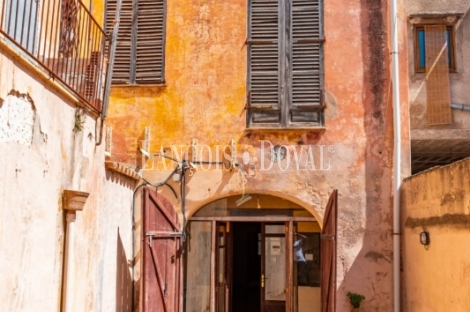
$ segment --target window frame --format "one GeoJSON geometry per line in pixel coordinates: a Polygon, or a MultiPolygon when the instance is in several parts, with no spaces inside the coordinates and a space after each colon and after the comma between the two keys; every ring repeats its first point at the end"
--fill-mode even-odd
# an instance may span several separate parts
{"type": "MultiPolygon", "coordinates": [[[[257,108],[251,104],[251,80],[250,76],[251,72],[252,60],[250,44],[259,40],[250,37],[252,20],[251,14],[253,0],[247,0],[247,39],[246,43],[247,49],[246,54],[247,60],[246,64],[247,68],[246,87],[246,129],[317,129],[321,130],[325,129],[325,106],[324,49],[325,38],[324,33],[324,9],[323,0],[318,0],[318,4],[319,16],[317,21],[319,25],[318,38],[312,38],[312,42],[319,44],[318,50],[319,68],[319,100],[318,104],[307,105],[293,104],[293,77],[295,72],[292,66],[292,59],[294,46],[293,21],[293,12],[294,10],[292,0],[277,0],[279,9],[278,14],[278,93],[278,102],[277,109],[279,112],[279,122],[265,122],[253,123],[252,118],[253,111],[261,111],[266,108],[261,105],[257,108]],[[291,121],[291,111],[302,111],[317,117],[315,121],[291,121]]],[[[267,111],[276,111],[273,106],[267,105],[273,109],[267,111]]]]}
{"type": "MultiPolygon", "coordinates": [[[[414,26],[414,36],[413,40],[414,46],[414,65],[416,73],[426,73],[426,67],[421,67],[420,64],[421,59],[420,55],[421,50],[419,36],[419,31],[425,31],[424,28],[425,26],[434,25],[440,25],[438,24],[421,24],[414,26]]],[[[456,68],[455,45],[455,29],[453,25],[445,25],[446,29],[449,33],[449,44],[448,48],[450,57],[448,58],[450,61],[449,68],[449,72],[452,73],[457,72],[456,68]]]]}

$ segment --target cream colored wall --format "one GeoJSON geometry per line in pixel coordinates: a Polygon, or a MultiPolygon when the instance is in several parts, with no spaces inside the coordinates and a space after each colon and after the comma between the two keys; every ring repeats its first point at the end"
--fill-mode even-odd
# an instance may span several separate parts
{"type": "Polygon", "coordinates": [[[470,166],[470,158],[447,166],[429,170],[407,179],[404,183],[402,189],[403,235],[402,243],[403,257],[403,304],[405,312],[413,312],[468,311],[470,304],[470,250],[467,245],[470,240],[470,166]],[[427,250],[419,243],[419,233],[424,230],[428,231],[430,236],[430,244],[427,250]]]}
{"type": "MultiPolygon", "coordinates": [[[[78,212],[75,225],[74,264],[75,279],[72,283],[74,297],[72,298],[74,311],[115,311],[129,298],[130,273],[127,261],[131,259],[131,202],[135,181],[104,169],[104,144],[96,146],[97,137],[96,120],[85,114],[82,131],[74,132],[76,107],[72,96],[66,92],[56,83],[43,77],[38,69],[31,65],[30,61],[6,48],[4,40],[0,38],[0,150],[2,154],[0,161],[0,264],[0,311],[60,311],[63,260],[64,256],[64,214],[61,197],[64,189],[80,190],[91,193],[83,212],[78,212]],[[32,114],[35,118],[24,118],[27,113],[32,114]]],[[[130,311],[128,306],[121,311],[130,311]]]]}

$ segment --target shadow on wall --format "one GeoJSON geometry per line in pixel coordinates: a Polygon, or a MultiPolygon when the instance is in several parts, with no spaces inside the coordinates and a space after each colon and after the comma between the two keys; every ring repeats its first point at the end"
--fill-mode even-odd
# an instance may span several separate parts
{"type": "Polygon", "coordinates": [[[128,312],[132,311],[131,307],[132,297],[132,279],[129,268],[128,262],[118,228],[117,237],[117,248],[116,271],[116,312],[128,312]]]}
{"type": "Polygon", "coordinates": [[[128,188],[134,190],[138,183],[139,182],[135,180],[122,174],[118,173],[108,169],[106,169],[106,180],[128,188]]]}
{"type": "MultiPolygon", "coordinates": [[[[364,126],[366,135],[365,166],[365,202],[361,203],[365,212],[365,224],[361,224],[361,217],[356,213],[357,219],[352,222],[348,228],[341,230],[339,241],[341,248],[355,253],[356,246],[362,245],[352,264],[341,262],[347,260],[338,258],[338,267],[350,268],[345,271],[343,281],[337,285],[337,311],[346,311],[351,309],[349,301],[346,296],[348,291],[364,295],[366,299],[361,306],[365,311],[392,311],[393,287],[392,260],[393,256],[392,243],[392,200],[391,196],[393,155],[393,110],[391,98],[389,94],[390,82],[387,43],[387,0],[361,0],[361,9],[360,18],[363,37],[357,39],[362,41],[362,51],[364,82],[364,87],[362,100],[364,107],[364,126]]],[[[351,214],[350,208],[343,206],[339,203],[340,219],[342,214],[351,214]]],[[[339,220],[339,224],[344,224],[345,220],[339,220]]]]}

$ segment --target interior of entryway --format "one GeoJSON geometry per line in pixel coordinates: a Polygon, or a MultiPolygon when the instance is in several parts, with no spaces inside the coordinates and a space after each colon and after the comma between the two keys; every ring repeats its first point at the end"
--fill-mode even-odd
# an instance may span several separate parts
{"type": "Polygon", "coordinates": [[[320,311],[320,251],[321,247],[320,226],[314,217],[304,209],[292,203],[278,199],[277,206],[271,202],[269,208],[261,209],[257,207],[263,206],[263,199],[256,198],[254,202],[241,207],[224,203],[217,203],[206,206],[193,216],[188,224],[185,249],[184,288],[184,306],[186,312],[302,312],[306,311],[315,312],[320,311]]]}
{"type": "Polygon", "coordinates": [[[259,312],[261,299],[260,292],[261,280],[260,282],[261,270],[260,238],[261,228],[261,223],[257,222],[233,222],[233,249],[232,251],[233,259],[232,300],[232,312],[240,311],[247,312],[259,312]]]}

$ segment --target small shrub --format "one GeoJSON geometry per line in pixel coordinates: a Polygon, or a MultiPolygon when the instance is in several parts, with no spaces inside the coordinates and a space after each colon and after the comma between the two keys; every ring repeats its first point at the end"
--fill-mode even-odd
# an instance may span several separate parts
{"type": "Polygon", "coordinates": [[[362,301],[363,300],[366,298],[362,295],[355,293],[348,292],[347,295],[353,308],[359,308],[362,301]]]}

